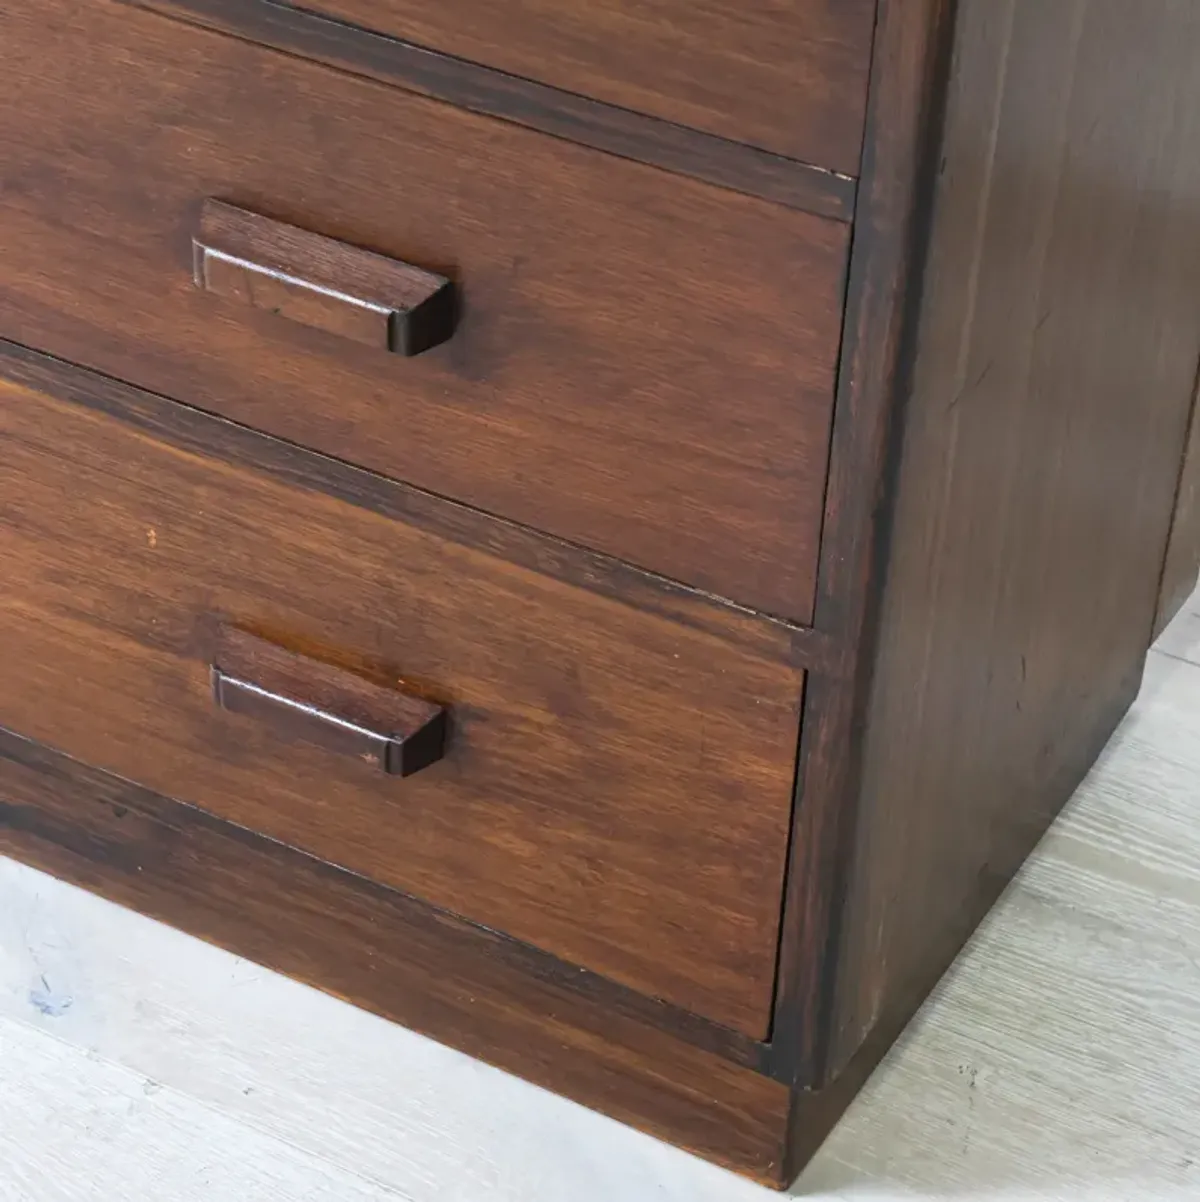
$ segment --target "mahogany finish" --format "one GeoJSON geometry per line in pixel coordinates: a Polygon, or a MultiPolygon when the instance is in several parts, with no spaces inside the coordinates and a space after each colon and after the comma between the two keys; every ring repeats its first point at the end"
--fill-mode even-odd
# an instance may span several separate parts
{"type": "Polygon", "coordinates": [[[565,0],[460,0],[452,6],[433,0],[313,0],[304,7],[414,43],[558,87],[851,175],[858,171],[874,15],[873,0],[797,0],[789,4],[696,3],[692,0],[565,0]]]}
{"type": "Polygon", "coordinates": [[[193,237],[195,285],[214,294],[374,348],[412,357],[446,341],[454,331],[455,307],[453,285],[444,277],[209,199],[202,205],[198,230],[193,237]]]}
{"type": "Polygon", "coordinates": [[[878,1023],[888,1029],[915,1009],[1077,786],[1137,693],[1150,636],[1200,352],[1200,323],[1190,303],[1200,271],[1194,199],[1200,192],[1200,8],[1170,0],[1002,0],[960,4],[929,254],[892,505],[872,682],[865,696],[858,796],[829,801],[855,820],[828,976],[827,1073],[836,1074],[878,1023]]]}
{"type": "Polygon", "coordinates": [[[243,714],[269,725],[281,737],[356,756],[392,775],[408,777],[440,760],[445,753],[448,721],[446,707],[395,688],[385,687],[336,666],[288,650],[236,627],[226,626],[220,629],[211,674],[214,702],[226,711],[243,714]]]}
{"type": "Polygon", "coordinates": [[[631,160],[646,163],[823,216],[848,221],[854,213],[855,178],[744,144],[446,55],[273,0],[123,0],[130,4],[164,13],[457,105],[568,139],[631,160]]]}
{"type": "Polygon", "coordinates": [[[0,334],[61,356],[772,614],[806,622],[812,610],[849,231],[846,226],[610,157],[107,0],[39,0],[0,14],[0,130],[5,182],[0,198],[0,334]],[[450,342],[409,361],[196,290],[191,239],[209,198],[451,278],[460,291],[459,326],[450,342]],[[108,83],[114,62],[121,62],[121,87],[108,83]]]}
{"type": "Polygon", "coordinates": [[[831,636],[841,654],[827,671],[809,678],[784,911],[773,1045],[780,1070],[799,1085],[823,1081],[834,942],[846,889],[847,836],[861,762],[863,699],[872,668],[879,593],[877,580],[884,564],[896,433],[907,391],[912,318],[918,311],[948,49],[953,31],[951,4],[940,0],[884,0],[880,3],[864,169],[856,219],[856,250],[851,266],[815,623],[831,636]]]}
{"type": "MultiPolygon", "coordinates": [[[[6,667],[0,724],[167,795],[178,798],[755,1037],[765,1035],[773,992],[780,892],[803,674],[783,657],[558,582],[438,534],[220,460],[225,423],[64,369],[39,368],[12,351],[0,360],[0,427],[7,450],[0,490],[0,558],[12,566],[0,604],[6,667]],[[231,650],[221,624],[235,624],[292,651],[450,708],[455,726],[444,760],[403,781],[344,755],[276,738],[275,730],[223,713],[211,699],[210,667],[231,650]]],[[[326,709],[335,680],[319,680],[315,666],[248,665],[244,646],[231,671],[274,692],[311,688],[309,700],[326,709]]],[[[495,520],[473,514],[484,549],[495,520]]],[[[371,717],[362,698],[345,715],[364,723],[371,717]]]]}
{"type": "Polygon", "coordinates": [[[699,1031],[669,1008],[621,992],[602,979],[562,966],[549,966],[518,944],[241,828],[102,772],[0,729],[0,850],[260,963],[324,989],[767,1183],[779,1183],[779,1158],[791,1104],[788,1088],[744,1063],[745,1050],[719,1028],[699,1031]]]}
{"type": "Polygon", "coordinates": [[[453,1044],[777,1187],[791,1182],[1086,772],[1136,693],[1153,625],[1193,578],[1200,255],[1200,9],[1172,0],[887,0],[764,6],[631,4],[467,6],[475,20],[421,0],[323,0],[320,11],[264,0],[36,0],[0,16],[0,331],[27,345],[0,344],[0,656],[0,849],[453,1044]],[[386,353],[425,285],[444,341],[409,359],[386,353]]]}

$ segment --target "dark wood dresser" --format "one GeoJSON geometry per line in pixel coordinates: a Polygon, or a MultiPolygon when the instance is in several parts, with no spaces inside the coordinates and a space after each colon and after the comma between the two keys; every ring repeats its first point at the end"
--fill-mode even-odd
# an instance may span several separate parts
{"type": "Polygon", "coordinates": [[[1193,0],[456,0],[11,0],[0,17],[0,851],[374,1010],[762,1181],[789,1184],[1091,765],[1136,693],[1157,607],[1200,355],[1200,10],[1193,0]]]}

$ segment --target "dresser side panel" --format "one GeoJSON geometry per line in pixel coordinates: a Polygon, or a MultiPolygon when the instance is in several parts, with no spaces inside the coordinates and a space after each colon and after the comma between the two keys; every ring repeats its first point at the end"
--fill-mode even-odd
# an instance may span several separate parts
{"type": "Polygon", "coordinates": [[[1200,11],[1185,0],[966,0],[961,4],[915,371],[905,419],[865,736],[850,887],[844,898],[826,1069],[836,1075],[875,1027],[898,1029],[940,976],[1090,767],[1135,695],[1154,618],[1200,344],[1194,310],[1200,239],[1192,214],[1200,180],[1200,11]]]}

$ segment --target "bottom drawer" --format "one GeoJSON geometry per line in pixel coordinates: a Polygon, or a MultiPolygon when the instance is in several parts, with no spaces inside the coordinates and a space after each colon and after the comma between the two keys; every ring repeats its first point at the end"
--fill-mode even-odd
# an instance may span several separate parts
{"type": "Polygon", "coordinates": [[[791,662],[791,631],[603,559],[136,390],[6,345],[0,348],[0,563],[1,724],[105,769],[760,1039],[768,1031],[803,675],[791,662]]]}

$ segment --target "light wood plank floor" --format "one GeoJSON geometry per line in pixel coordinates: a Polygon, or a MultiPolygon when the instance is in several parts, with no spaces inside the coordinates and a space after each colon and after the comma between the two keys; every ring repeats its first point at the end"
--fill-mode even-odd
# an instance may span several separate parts
{"type": "MultiPolygon", "coordinates": [[[[10,862],[0,860],[0,1201],[5,1202],[267,1202],[475,1202],[745,1202],[774,1195],[410,1033],[10,862]]],[[[823,1199],[1110,1202],[1200,1199],[1200,601],[1194,600],[1152,654],[1141,699],[1104,759],[1026,870],[798,1185],[795,1193],[823,1199]]]]}

